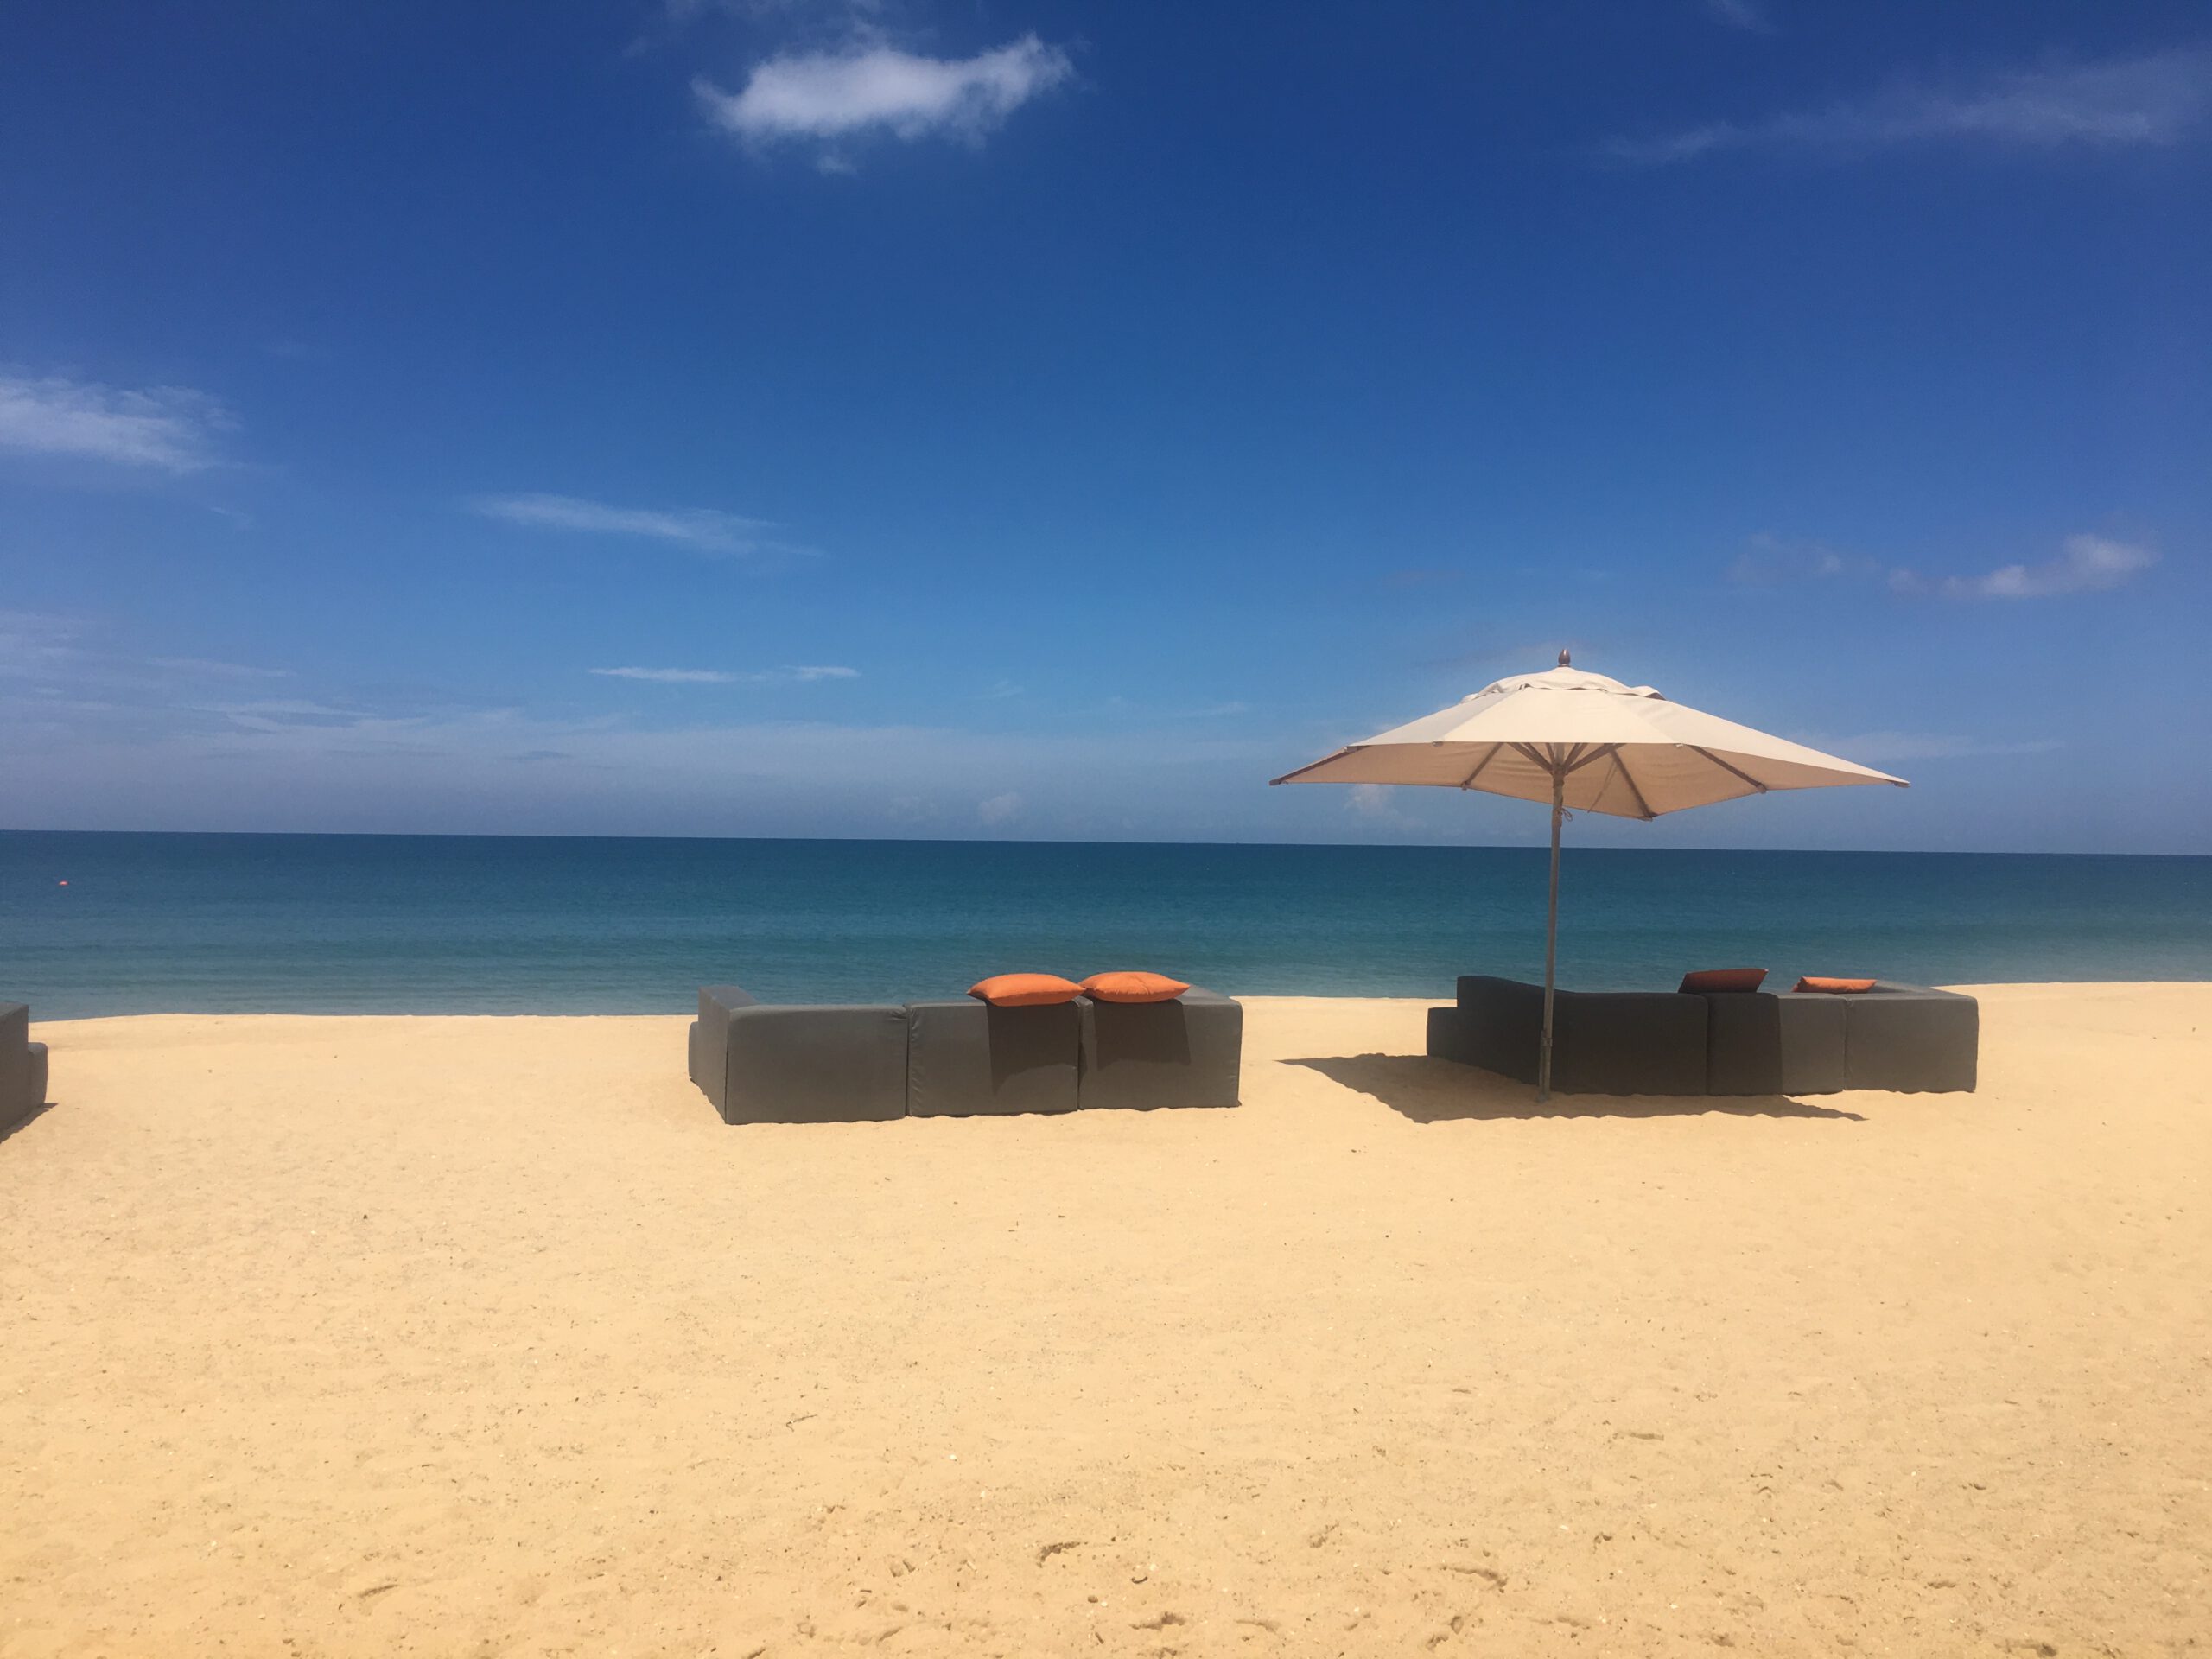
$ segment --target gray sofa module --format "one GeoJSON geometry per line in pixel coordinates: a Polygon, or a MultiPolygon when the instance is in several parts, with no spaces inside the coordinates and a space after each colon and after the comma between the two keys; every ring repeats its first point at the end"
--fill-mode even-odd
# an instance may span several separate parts
{"type": "Polygon", "coordinates": [[[892,1120],[906,1116],[908,1033],[907,1010],[894,1005],[803,1006],[764,1004],[738,987],[702,988],[698,1019],[690,1029],[690,1075],[729,1124],[892,1120]]]}
{"type": "Polygon", "coordinates": [[[1174,1002],[1144,1005],[1103,1004],[1087,998],[1049,1007],[997,1007],[968,998],[891,1005],[835,1007],[766,1004],[737,986],[702,988],[697,1019],[689,1027],[690,1075],[728,1123],[811,1122],[920,1116],[1057,1113],[1092,1107],[1233,1107],[1238,1101],[1243,1009],[1230,998],[1193,987],[1174,1002]]]}
{"type": "Polygon", "coordinates": [[[906,1087],[906,1115],[917,1116],[1067,1112],[1077,1109],[1080,1014],[1076,1004],[1001,1008],[964,998],[907,1004],[909,1027],[906,1087]]]}
{"type": "Polygon", "coordinates": [[[1900,1091],[1973,1091],[1978,1082],[1979,1007],[1975,999],[1960,993],[1879,982],[1869,991],[1850,995],[1795,994],[1792,1000],[1821,1000],[1846,1004],[1846,1084],[1848,1089],[1900,1091]]]}
{"type": "Polygon", "coordinates": [[[45,1103],[48,1074],[47,1046],[29,1040],[29,1007],[19,1004],[0,1004],[0,1131],[11,1128],[39,1109],[45,1103]]]}
{"type": "Polygon", "coordinates": [[[1079,999],[1082,1061],[1078,1096],[1082,1107],[1134,1109],[1226,1107],[1239,1103],[1243,1006],[1232,999],[1194,986],[1172,1002],[1124,1004],[1079,999]]]}
{"type": "MultiPolygon", "coordinates": [[[[1552,1090],[1557,1093],[1695,1095],[1707,1092],[1708,1020],[1704,996],[1677,993],[1556,991],[1554,996],[1552,1090]]],[[[1542,987],[1491,976],[1471,976],[1459,978],[1456,1005],[1429,1011],[1428,1053],[1471,1065],[1532,1084],[1536,1081],[1542,1024],[1542,987]]]]}
{"type": "MultiPolygon", "coordinates": [[[[1743,1096],[1820,1094],[1846,1090],[1971,1091],[1977,1083],[1978,1004],[1962,994],[1879,982],[1867,992],[1555,993],[1553,1088],[1561,1093],[1743,1096]]],[[[1458,1002],[1428,1013],[1428,1053],[1534,1084],[1541,1041],[1542,988],[1485,976],[1460,978],[1458,1002]]]]}

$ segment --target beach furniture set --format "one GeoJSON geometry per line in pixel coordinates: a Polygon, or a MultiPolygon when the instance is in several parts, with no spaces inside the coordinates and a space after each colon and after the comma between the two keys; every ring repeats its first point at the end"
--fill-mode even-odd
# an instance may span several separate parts
{"type": "Polygon", "coordinates": [[[15,1126],[45,1104],[48,1068],[47,1046],[29,1039],[29,1007],[21,1003],[0,1003],[0,1132],[15,1126]]]}
{"type": "MultiPolygon", "coordinates": [[[[1551,1053],[1551,1088],[1564,1094],[1722,1096],[1805,1095],[1860,1090],[1910,1092],[1973,1090],[1977,1084],[1979,1007],[1971,995],[1873,980],[1862,990],[1555,991],[1551,1053]]],[[[1531,1084],[1538,1082],[1544,1019],[1544,987],[1503,978],[1471,975],[1458,979],[1456,1003],[1428,1011],[1427,1052],[1531,1084]]]]}
{"type": "Polygon", "coordinates": [[[1084,996],[1042,1006],[995,1006],[972,997],[878,1005],[794,1005],[766,1003],[735,985],[702,988],[698,1015],[689,1032],[690,1075],[728,1123],[851,1122],[925,1116],[1054,1113],[1099,1108],[1150,1109],[1234,1106],[1239,1094],[1243,1008],[1231,998],[1192,986],[1170,1000],[1127,1004],[1084,996]]]}

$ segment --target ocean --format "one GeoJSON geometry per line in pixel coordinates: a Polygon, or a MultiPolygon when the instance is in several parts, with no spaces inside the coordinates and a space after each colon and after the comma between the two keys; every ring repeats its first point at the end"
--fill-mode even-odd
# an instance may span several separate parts
{"type": "MultiPolygon", "coordinates": [[[[1546,859],[1542,848],[1432,848],[0,832],[0,1001],[28,1001],[36,1019],[155,1012],[677,1013],[694,1006],[697,985],[734,982],[770,1000],[895,1001],[957,994],[992,972],[1149,969],[1231,993],[1447,997],[1460,972],[1541,976],[1546,859]]],[[[1685,969],[1763,965],[1789,983],[1799,972],[1877,976],[1920,982],[2212,979],[2212,858],[1569,849],[1563,858],[1560,982],[1573,988],[1671,988],[1685,969]]]]}

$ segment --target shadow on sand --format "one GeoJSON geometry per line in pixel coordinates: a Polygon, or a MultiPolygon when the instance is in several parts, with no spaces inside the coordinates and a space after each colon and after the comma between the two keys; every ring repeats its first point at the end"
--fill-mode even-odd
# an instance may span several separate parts
{"type": "Polygon", "coordinates": [[[1427,1124],[1442,1122],[1600,1117],[1645,1118],[1711,1114],[1865,1122],[1859,1113],[1812,1104],[1785,1096],[1618,1096],[1559,1095],[1539,1105],[1533,1087],[1470,1065],[1425,1057],[1370,1054],[1358,1056],[1294,1058],[1286,1063],[1310,1068],[1349,1088],[1373,1096],[1412,1122],[1427,1124]]]}
{"type": "Polygon", "coordinates": [[[54,1109],[54,1102],[41,1103],[12,1122],[0,1125],[0,1143],[3,1143],[54,1109]]]}

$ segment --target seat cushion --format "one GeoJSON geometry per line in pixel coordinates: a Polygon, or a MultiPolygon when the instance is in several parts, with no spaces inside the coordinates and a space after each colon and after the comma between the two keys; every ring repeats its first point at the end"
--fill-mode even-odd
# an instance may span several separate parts
{"type": "Polygon", "coordinates": [[[985,978],[971,987],[966,995],[992,1006],[1004,1007],[1047,1006],[1072,1002],[1081,993],[1082,988],[1062,977],[1045,974],[1020,973],[995,976],[985,978]]]}
{"type": "Polygon", "coordinates": [[[1187,983],[1163,975],[1140,971],[1122,971],[1092,975],[1080,982],[1083,992],[1098,1001],[1127,1004],[1153,1003],[1174,1000],[1191,988],[1187,983]]]}

